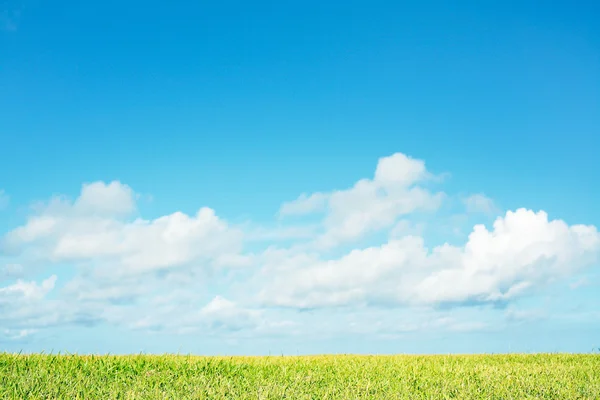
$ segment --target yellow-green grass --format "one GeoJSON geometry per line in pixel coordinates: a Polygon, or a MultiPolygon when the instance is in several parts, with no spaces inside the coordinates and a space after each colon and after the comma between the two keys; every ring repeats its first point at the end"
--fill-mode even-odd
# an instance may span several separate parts
{"type": "Polygon", "coordinates": [[[284,399],[551,399],[600,399],[600,355],[537,354],[527,355],[401,356],[224,357],[166,356],[105,356],[0,354],[0,399],[284,399]]]}

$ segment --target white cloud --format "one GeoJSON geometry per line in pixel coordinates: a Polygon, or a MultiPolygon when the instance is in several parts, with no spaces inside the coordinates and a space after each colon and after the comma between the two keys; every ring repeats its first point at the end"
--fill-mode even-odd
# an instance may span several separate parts
{"type": "MultiPolygon", "coordinates": [[[[99,321],[138,328],[159,329],[192,323],[186,320],[200,313],[191,309],[186,318],[172,318],[180,311],[164,304],[155,310],[146,310],[142,303],[153,301],[177,287],[187,288],[193,292],[205,285],[212,274],[222,268],[246,266],[252,258],[241,252],[243,233],[217,217],[212,209],[203,207],[193,216],[179,212],[149,220],[130,217],[136,210],[136,195],[129,186],[116,182],[107,183],[97,182],[84,185],[79,196],[72,201],[64,197],[54,197],[49,202],[37,205],[25,224],[7,233],[2,239],[2,246],[9,256],[15,257],[22,263],[7,263],[0,272],[2,279],[12,279],[23,274],[23,264],[46,264],[48,269],[57,264],[75,266],[76,276],[65,283],[52,301],[44,298],[56,281],[56,275],[39,285],[34,282],[19,281],[0,290],[0,307],[4,305],[14,311],[0,317],[6,327],[14,330],[52,326],[56,324],[87,324],[99,321]],[[138,320],[140,312],[148,316],[142,321],[138,320]]],[[[219,324],[220,319],[212,314],[212,324],[219,324]]],[[[224,313],[233,313],[231,308],[225,308],[224,313]]],[[[192,322],[203,323],[199,317],[192,322]]],[[[177,297],[173,297],[171,302],[178,302],[177,297]]],[[[235,326],[235,320],[228,323],[235,326]]]]}
{"type": "Polygon", "coordinates": [[[325,208],[326,212],[323,223],[324,231],[316,240],[316,245],[321,248],[330,248],[342,243],[354,241],[369,233],[391,227],[400,216],[423,210],[436,210],[444,197],[444,193],[433,193],[416,185],[429,179],[433,176],[426,170],[424,161],[413,159],[401,153],[397,153],[387,157],[380,158],[373,179],[360,179],[352,188],[325,193],[304,194],[294,201],[284,204],[278,213],[282,215],[310,213],[325,208]]]}
{"type": "Polygon", "coordinates": [[[324,210],[327,203],[327,195],[322,193],[315,193],[310,196],[304,193],[300,195],[298,199],[289,202],[285,202],[281,207],[279,211],[279,216],[300,215],[308,214],[324,210]]]}
{"type": "Polygon", "coordinates": [[[33,256],[55,262],[72,262],[102,264],[114,274],[123,275],[172,268],[193,263],[223,262],[228,257],[233,260],[241,249],[242,232],[229,226],[209,208],[200,208],[196,214],[191,216],[178,212],[151,220],[138,219],[129,220],[125,217],[135,210],[134,192],[127,186],[114,181],[108,185],[100,182],[83,186],[80,196],[73,202],[60,198],[55,198],[48,204],[38,208],[38,213],[30,217],[25,225],[15,229],[4,236],[3,247],[14,253],[34,251],[33,256]]]}
{"type": "Polygon", "coordinates": [[[491,214],[496,212],[497,208],[492,199],[491,199],[483,194],[475,194],[468,197],[463,200],[468,212],[473,213],[478,213],[491,214]]]}
{"type": "Polygon", "coordinates": [[[286,334],[293,333],[304,338],[313,338],[320,341],[326,338],[335,338],[357,336],[369,337],[370,340],[385,339],[398,339],[403,337],[442,332],[446,333],[461,332],[487,331],[496,328],[493,323],[502,322],[497,312],[490,313],[483,309],[437,310],[425,307],[395,309],[391,310],[383,308],[363,307],[349,307],[344,309],[330,310],[313,310],[309,312],[294,312],[295,324],[288,327],[286,334]]]}
{"type": "Polygon", "coordinates": [[[556,279],[569,276],[595,261],[600,247],[600,236],[594,226],[569,225],[560,220],[549,221],[545,213],[519,209],[495,220],[493,231],[489,231],[482,225],[475,226],[464,247],[441,245],[428,252],[422,238],[415,236],[393,239],[382,246],[353,251],[339,259],[306,263],[298,267],[269,272],[271,279],[261,293],[261,299],[265,304],[301,308],[323,307],[365,303],[405,304],[482,303],[509,300],[532,288],[556,279]]]}
{"type": "Polygon", "coordinates": [[[239,330],[256,326],[261,315],[260,311],[247,309],[239,307],[236,303],[220,296],[217,296],[201,309],[200,313],[204,321],[209,324],[212,328],[223,328],[229,330],[239,330]]]}
{"type": "Polygon", "coordinates": [[[128,186],[116,181],[107,184],[101,181],[83,185],[80,196],[76,201],[73,206],[74,211],[86,215],[94,214],[107,215],[127,215],[134,211],[136,207],[135,200],[135,195],[132,189],[128,186]]]}
{"type": "Polygon", "coordinates": [[[35,329],[27,329],[15,330],[5,329],[4,331],[4,335],[10,340],[21,340],[33,334],[38,331],[35,329]]]}
{"type": "Polygon", "coordinates": [[[24,269],[22,265],[13,263],[8,263],[0,268],[0,282],[5,280],[9,280],[18,278],[22,277],[24,273],[24,269]]]}
{"type": "Polygon", "coordinates": [[[116,310],[104,315],[106,319],[117,324],[123,324],[133,329],[150,330],[167,332],[178,334],[200,333],[204,334],[233,335],[242,330],[252,331],[266,324],[262,311],[242,307],[235,302],[218,295],[202,307],[198,309],[199,298],[198,294],[188,290],[176,289],[167,294],[150,297],[146,307],[128,305],[130,306],[113,307],[116,310]]]}
{"type": "Polygon", "coordinates": [[[397,186],[408,187],[427,178],[430,174],[426,170],[424,161],[411,158],[401,153],[396,153],[390,156],[380,158],[376,168],[374,181],[386,186],[397,186]]]}
{"type": "Polygon", "coordinates": [[[0,325],[6,330],[5,335],[14,338],[22,338],[39,330],[56,326],[66,326],[70,324],[81,324],[88,325],[95,322],[95,317],[75,303],[63,300],[50,299],[49,295],[54,289],[57,279],[57,275],[53,275],[40,282],[19,280],[14,283],[4,287],[0,287],[0,325]],[[20,335],[25,331],[27,335],[20,335]]]}
{"type": "Polygon", "coordinates": [[[425,228],[425,224],[421,223],[417,223],[415,224],[410,221],[406,220],[399,220],[393,227],[390,231],[389,236],[391,238],[400,238],[409,235],[420,235],[424,232],[425,228]]]}
{"type": "Polygon", "coordinates": [[[151,293],[156,289],[156,281],[152,278],[144,278],[143,285],[139,284],[139,277],[134,276],[128,277],[119,277],[119,279],[115,279],[111,276],[92,274],[81,274],[70,280],[65,285],[62,292],[64,296],[80,303],[88,302],[111,303],[123,303],[151,293]]]}
{"type": "Polygon", "coordinates": [[[514,322],[527,322],[539,320],[547,317],[547,312],[542,309],[520,309],[510,308],[505,312],[505,316],[509,321],[514,322]]]}
{"type": "Polygon", "coordinates": [[[309,239],[315,236],[318,228],[314,225],[305,225],[301,226],[282,226],[268,227],[262,226],[244,229],[245,233],[245,239],[249,241],[261,241],[268,242],[283,241],[297,239],[309,239]]]}
{"type": "MultiPolygon", "coordinates": [[[[398,335],[404,332],[426,330],[465,331],[488,329],[491,322],[440,314],[438,305],[451,306],[507,302],[543,287],[547,283],[575,277],[577,272],[596,261],[600,246],[600,236],[594,226],[568,225],[562,220],[548,220],[546,213],[520,209],[497,218],[491,230],[476,224],[463,246],[446,244],[427,249],[418,212],[436,210],[446,194],[429,190],[424,185],[434,179],[423,163],[399,153],[379,160],[372,179],[360,179],[349,189],[320,193],[306,194],[280,208],[280,217],[323,212],[321,223],[291,224],[283,217],[274,226],[249,224],[233,226],[217,216],[214,210],[203,206],[193,215],[177,212],[151,219],[139,218],[136,201],[139,197],[130,187],[119,182],[85,184],[74,201],[60,196],[35,207],[25,224],[7,233],[0,241],[4,253],[1,259],[0,282],[25,277],[40,265],[50,268],[69,266],[75,274],[58,289],[53,289],[62,269],[48,272],[51,276],[41,282],[18,280],[0,288],[0,323],[7,337],[24,338],[48,327],[102,322],[137,329],[179,333],[238,335],[307,334],[300,321],[318,324],[296,309],[329,308],[320,312],[363,310],[363,317],[379,310],[366,328],[352,327],[354,333],[398,335]],[[385,311],[390,305],[405,310],[434,309],[430,319],[412,320],[408,317],[386,322],[385,311]],[[369,238],[372,246],[334,249],[337,245],[348,244],[377,232],[369,238]],[[243,248],[252,244],[252,253],[243,248]],[[385,240],[383,245],[370,239],[385,240]]],[[[494,202],[481,194],[465,200],[470,211],[491,212],[494,202]]],[[[438,224],[428,219],[427,231],[445,235],[438,224]]],[[[446,219],[453,229],[466,223],[466,217],[446,219]]],[[[321,332],[334,331],[339,319],[324,322],[321,332]]],[[[517,312],[506,316],[518,319],[517,312]]]]}
{"type": "Polygon", "coordinates": [[[44,297],[47,293],[53,289],[57,278],[55,274],[51,276],[38,285],[36,282],[28,282],[21,280],[19,280],[15,283],[6,287],[0,288],[0,307],[10,304],[15,301],[24,300],[38,300],[44,297]]]}
{"type": "Polygon", "coordinates": [[[574,290],[579,288],[584,287],[591,285],[591,283],[588,277],[581,277],[574,281],[569,284],[569,287],[574,290]]]}

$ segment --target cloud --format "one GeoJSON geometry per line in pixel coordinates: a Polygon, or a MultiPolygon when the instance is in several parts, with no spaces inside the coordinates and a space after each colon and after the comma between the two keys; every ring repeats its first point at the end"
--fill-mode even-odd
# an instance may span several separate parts
{"type": "Polygon", "coordinates": [[[5,335],[14,339],[19,339],[43,329],[59,326],[78,325],[89,325],[95,323],[95,317],[79,307],[77,303],[49,298],[49,294],[54,290],[57,279],[57,275],[52,275],[40,282],[19,280],[12,284],[0,288],[0,325],[6,329],[5,335]],[[28,335],[21,335],[24,331],[28,335]]]}
{"type": "Polygon", "coordinates": [[[114,181],[107,184],[103,182],[96,182],[83,185],[80,195],[72,206],[72,211],[78,214],[87,215],[127,215],[133,212],[136,207],[133,190],[128,186],[116,181],[114,181]]]}
{"type": "MultiPolygon", "coordinates": [[[[79,196],[73,200],[57,195],[47,202],[35,204],[26,223],[10,231],[2,238],[1,245],[5,255],[19,261],[6,263],[0,272],[1,279],[12,279],[22,276],[31,265],[44,264],[50,269],[55,265],[75,265],[75,276],[67,281],[51,301],[43,297],[53,289],[56,275],[39,285],[34,282],[19,281],[0,290],[0,303],[14,311],[0,318],[3,325],[13,330],[44,327],[65,324],[90,325],[101,321],[138,329],[176,329],[176,325],[188,326],[190,316],[197,315],[196,323],[203,325],[198,311],[190,310],[186,318],[172,319],[178,311],[171,306],[179,301],[177,297],[171,297],[171,303],[149,311],[144,305],[157,301],[165,293],[173,292],[173,288],[181,286],[182,291],[174,291],[187,300],[185,288],[194,293],[208,281],[211,275],[224,268],[237,268],[247,265],[251,257],[242,253],[243,232],[220,219],[211,208],[202,207],[193,215],[177,212],[150,220],[135,217],[137,196],[129,186],[116,181],[111,183],[97,182],[83,185],[79,196]],[[148,317],[139,321],[140,312],[148,317]]],[[[207,316],[213,323],[234,327],[235,321],[225,322],[213,315],[207,316]]],[[[222,313],[233,313],[236,318],[245,314],[234,314],[235,309],[224,307],[222,313]]],[[[198,302],[198,295],[193,295],[193,301],[198,302]]]]}
{"type": "Polygon", "coordinates": [[[513,308],[506,310],[505,315],[508,321],[517,323],[526,322],[537,321],[543,319],[547,317],[547,312],[542,309],[526,309],[522,310],[513,308]]]}
{"type": "Polygon", "coordinates": [[[419,223],[414,224],[407,220],[399,220],[392,228],[389,233],[390,238],[401,238],[408,235],[420,235],[424,232],[425,228],[425,224],[419,223]]]}
{"type": "Polygon", "coordinates": [[[258,317],[262,314],[258,311],[241,308],[234,302],[217,295],[213,300],[201,309],[200,313],[205,321],[213,328],[224,328],[227,330],[239,330],[256,326],[258,317]]]}
{"type": "Polygon", "coordinates": [[[346,309],[330,310],[315,310],[296,314],[296,325],[289,330],[302,337],[308,337],[320,340],[324,338],[331,338],[367,337],[372,340],[385,339],[392,339],[396,340],[417,335],[444,333],[487,331],[498,329],[493,323],[498,322],[498,315],[491,315],[482,309],[458,310],[437,310],[425,307],[407,308],[390,310],[382,308],[362,307],[354,307],[346,309]]]}
{"type": "Polygon", "coordinates": [[[27,282],[20,280],[9,286],[0,288],[0,308],[8,305],[12,305],[13,302],[24,300],[38,300],[44,297],[47,293],[53,289],[57,278],[56,275],[53,275],[45,280],[39,285],[35,282],[27,282]]]}
{"type": "Polygon", "coordinates": [[[324,210],[323,231],[314,241],[319,248],[331,248],[343,243],[352,242],[368,234],[392,226],[400,216],[419,211],[429,211],[438,209],[445,195],[441,192],[432,193],[418,185],[434,176],[426,170],[424,161],[411,158],[401,153],[396,153],[390,156],[379,159],[373,179],[360,179],[351,188],[325,193],[304,194],[294,201],[283,204],[279,211],[280,215],[304,214],[324,210]]]}
{"type": "Polygon", "coordinates": [[[302,215],[313,213],[319,211],[324,211],[327,204],[328,195],[321,193],[315,193],[311,195],[308,195],[304,193],[299,196],[296,200],[284,203],[279,210],[279,216],[302,215]]]}
{"type": "Polygon", "coordinates": [[[73,202],[63,198],[54,198],[47,204],[37,206],[37,213],[29,218],[26,224],[11,231],[3,238],[2,247],[11,254],[28,253],[34,257],[52,262],[77,262],[104,266],[102,273],[109,269],[111,274],[118,275],[136,274],[178,267],[195,263],[216,265],[234,257],[241,250],[242,232],[233,228],[216,216],[212,209],[203,207],[193,216],[178,212],[151,220],[138,218],[133,220],[127,218],[135,209],[135,194],[129,187],[118,182],[104,183],[99,182],[83,185],[80,196],[73,202]]]}
{"type": "Polygon", "coordinates": [[[26,329],[16,330],[4,329],[3,334],[4,332],[4,336],[10,340],[22,340],[33,334],[37,332],[37,330],[35,329],[26,329]]]}
{"type": "Polygon", "coordinates": [[[580,278],[571,283],[570,283],[569,287],[574,290],[579,288],[589,286],[591,283],[588,277],[583,277],[581,278],[580,278]]]}
{"type": "MultiPolygon", "coordinates": [[[[247,223],[235,226],[220,218],[212,208],[200,207],[193,215],[177,211],[153,218],[142,218],[137,206],[138,194],[126,184],[117,181],[85,183],[75,200],[60,195],[33,206],[26,221],[0,238],[0,322],[6,338],[27,339],[50,327],[76,325],[88,326],[101,323],[147,331],[239,337],[308,334],[304,326],[320,326],[313,335],[350,329],[355,333],[395,335],[416,331],[437,330],[460,332],[490,329],[493,322],[453,316],[448,310],[472,310],[474,305],[506,305],[523,296],[533,294],[554,282],[567,284],[596,261],[600,250],[600,236],[593,225],[570,225],[559,219],[550,220],[545,212],[520,209],[500,215],[490,228],[476,224],[463,242],[428,247],[424,223],[418,220],[427,211],[427,232],[446,237],[451,230],[441,227],[440,221],[462,228],[469,219],[434,215],[447,195],[427,188],[430,183],[438,183],[423,161],[398,153],[379,159],[372,178],[359,180],[349,188],[303,195],[281,206],[275,224],[247,223]],[[395,314],[408,310],[427,310],[427,318],[413,314],[390,320],[392,306],[395,314]],[[361,315],[353,327],[342,316],[355,315],[361,315]],[[321,323],[302,311],[308,309],[321,316],[321,323]],[[45,279],[28,280],[34,268],[45,279]],[[289,216],[306,216],[307,222],[289,221],[289,216]]],[[[468,197],[464,203],[471,212],[495,212],[493,200],[479,194],[468,197]]],[[[517,311],[505,314],[508,321],[521,318],[517,311]]]]}
{"type": "Polygon", "coordinates": [[[297,239],[310,239],[316,234],[318,227],[311,225],[305,225],[301,226],[282,226],[268,227],[260,226],[258,227],[245,229],[245,239],[249,241],[257,241],[270,242],[283,241],[297,239]]]}
{"type": "Polygon", "coordinates": [[[202,307],[196,307],[199,303],[199,296],[192,291],[179,289],[165,295],[160,295],[149,298],[147,302],[148,306],[144,308],[137,306],[114,307],[110,314],[104,314],[107,320],[120,325],[125,325],[132,329],[159,331],[177,334],[197,334],[227,336],[234,336],[243,330],[247,333],[267,324],[262,311],[243,307],[235,302],[218,295],[202,307]]]}
{"type": "Polygon", "coordinates": [[[594,262],[600,249],[600,236],[594,226],[575,225],[571,226],[560,220],[549,221],[546,213],[520,209],[497,219],[491,232],[482,225],[475,226],[466,244],[461,247],[446,244],[427,250],[422,237],[414,236],[392,239],[383,245],[354,250],[338,259],[316,261],[306,256],[304,264],[267,272],[271,279],[260,293],[261,300],[268,305],[298,308],[333,307],[356,304],[427,305],[496,303],[511,300],[534,288],[563,277],[568,277],[594,262]]]}
{"type": "Polygon", "coordinates": [[[22,277],[24,273],[24,269],[22,265],[13,263],[8,263],[1,267],[0,268],[0,282],[7,281],[5,280],[10,280],[22,277]]]}
{"type": "Polygon", "coordinates": [[[482,194],[474,194],[464,199],[463,201],[469,213],[477,213],[492,214],[496,212],[497,208],[492,199],[482,194]]]}
{"type": "Polygon", "coordinates": [[[9,196],[8,196],[4,190],[0,190],[0,211],[5,209],[8,207],[10,200],[9,196]]]}

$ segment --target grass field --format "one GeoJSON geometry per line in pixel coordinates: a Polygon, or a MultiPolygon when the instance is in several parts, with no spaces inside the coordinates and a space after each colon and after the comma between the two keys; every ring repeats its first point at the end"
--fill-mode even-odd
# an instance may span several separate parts
{"type": "Polygon", "coordinates": [[[600,355],[571,355],[549,354],[523,355],[433,356],[325,356],[303,357],[238,357],[144,356],[13,355],[0,353],[0,399],[362,399],[600,399],[600,355]]]}

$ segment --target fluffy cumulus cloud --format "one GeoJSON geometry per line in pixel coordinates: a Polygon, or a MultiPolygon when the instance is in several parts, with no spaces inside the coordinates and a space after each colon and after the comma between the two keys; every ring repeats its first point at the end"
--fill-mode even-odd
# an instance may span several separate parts
{"type": "Polygon", "coordinates": [[[435,305],[503,302],[553,280],[566,277],[593,263],[600,249],[600,236],[594,226],[576,225],[570,226],[560,220],[549,220],[546,213],[521,209],[496,219],[491,231],[482,225],[475,226],[464,246],[459,247],[445,244],[428,250],[422,237],[408,236],[393,239],[380,246],[357,249],[338,259],[322,260],[307,259],[291,267],[269,269],[265,276],[272,277],[260,295],[265,304],[301,308],[327,307],[361,303],[408,305],[435,305]]]}
{"type": "Polygon", "coordinates": [[[381,158],[377,165],[373,178],[359,180],[351,188],[324,193],[303,194],[295,201],[284,203],[279,211],[280,215],[306,214],[323,210],[326,214],[323,223],[323,231],[314,241],[319,247],[326,248],[334,247],[342,243],[354,241],[369,233],[390,227],[402,216],[418,211],[429,211],[437,209],[445,195],[441,192],[433,193],[419,185],[434,177],[427,170],[423,161],[411,158],[401,153],[397,153],[387,157],[381,158]]]}
{"type": "Polygon", "coordinates": [[[209,208],[201,207],[193,216],[178,212],[149,220],[136,216],[136,195],[130,187],[119,182],[97,182],[90,184],[84,184],[78,197],[72,201],[65,197],[54,197],[49,202],[35,204],[25,224],[5,234],[0,243],[5,258],[16,259],[21,262],[8,262],[0,268],[0,283],[26,275],[28,267],[43,265],[47,273],[61,272],[67,264],[76,270],[76,276],[63,283],[57,299],[44,302],[44,297],[54,286],[58,276],[53,275],[38,285],[34,282],[26,283],[22,281],[0,288],[0,305],[12,311],[4,316],[5,326],[11,326],[11,332],[20,327],[17,321],[30,321],[24,325],[38,326],[37,320],[43,317],[46,325],[88,323],[93,320],[130,325],[132,318],[142,312],[155,318],[166,315],[159,310],[147,310],[139,304],[160,297],[160,292],[169,291],[178,285],[205,280],[215,271],[228,267],[237,268],[244,264],[245,256],[240,253],[243,235],[241,230],[231,227],[209,208]],[[53,305],[54,309],[44,316],[43,310],[53,305]]]}
{"type": "MultiPolygon", "coordinates": [[[[485,329],[491,323],[457,318],[439,313],[445,309],[469,309],[470,305],[505,304],[525,295],[538,293],[554,283],[577,279],[577,274],[598,261],[600,235],[593,225],[571,225],[542,211],[519,209],[499,214],[492,226],[475,225],[464,243],[428,246],[427,231],[436,228],[428,225],[449,194],[431,189],[438,182],[422,161],[399,153],[379,159],[370,178],[359,179],[350,188],[305,194],[280,206],[275,225],[252,222],[237,226],[220,218],[213,209],[200,206],[192,216],[178,211],[147,220],[140,215],[135,190],[119,181],[85,183],[76,199],[58,196],[34,205],[23,224],[3,234],[0,243],[0,339],[21,340],[51,327],[105,323],[136,330],[237,335],[302,334],[302,326],[315,325],[301,310],[310,309],[320,312],[345,310],[349,318],[359,309],[365,317],[377,315],[366,331],[343,318],[320,326],[333,332],[340,326],[355,332],[383,332],[391,335],[423,329],[462,331],[485,329]],[[437,314],[429,320],[390,320],[382,310],[427,309],[437,314]],[[428,213],[427,225],[417,219],[428,213]]],[[[479,193],[463,199],[467,212],[498,213],[493,201],[479,193]]]]}
{"type": "Polygon", "coordinates": [[[84,185],[78,198],[72,202],[64,198],[54,198],[49,203],[37,206],[35,215],[30,216],[26,224],[6,234],[2,242],[3,248],[11,254],[24,253],[32,257],[45,259],[52,262],[77,262],[98,264],[110,270],[110,274],[123,275],[174,268],[192,263],[217,263],[229,259],[234,260],[241,249],[242,232],[232,228],[215,214],[213,209],[201,207],[194,216],[178,212],[151,220],[130,217],[136,208],[135,195],[131,188],[118,182],[98,183],[84,185]]]}
{"type": "Polygon", "coordinates": [[[257,320],[260,316],[260,311],[241,308],[234,302],[220,296],[216,296],[206,305],[200,311],[204,321],[208,322],[211,326],[219,328],[223,327],[230,330],[239,330],[255,326],[257,320]]]}

